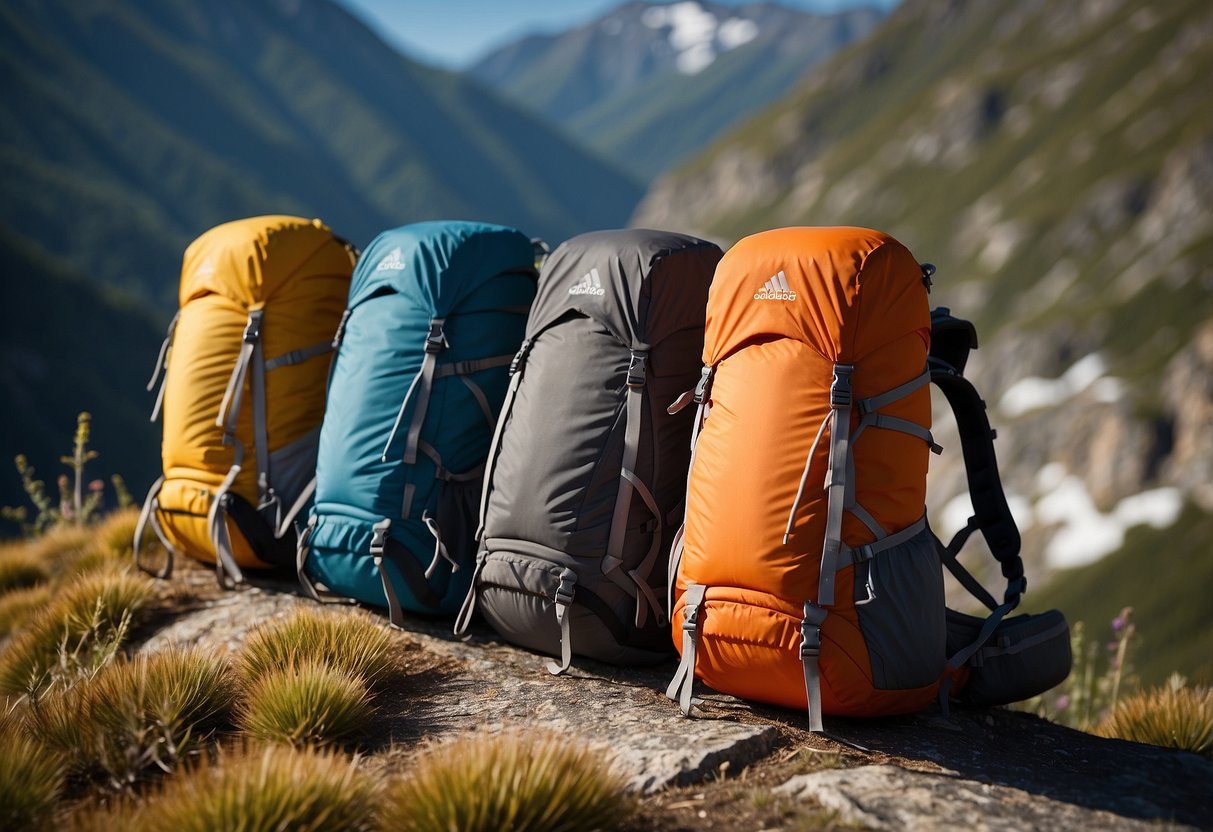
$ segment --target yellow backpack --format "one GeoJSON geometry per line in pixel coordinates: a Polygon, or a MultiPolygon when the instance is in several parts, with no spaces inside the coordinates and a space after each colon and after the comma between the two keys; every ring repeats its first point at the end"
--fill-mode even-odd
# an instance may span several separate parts
{"type": "Polygon", "coordinates": [[[342,317],[357,252],[321,222],[288,216],[264,216],[226,223],[208,231],[188,246],[184,256],[177,313],[170,324],[148,390],[161,382],[151,421],[164,411],[163,473],[147,494],[135,536],[136,564],[153,575],[168,578],[178,552],[215,566],[225,587],[244,579],[240,567],[265,568],[293,565],[296,544],[290,507],[306,501],[313,476],[333,340],[342,317]],[[140,562],[140,542],[148,523],[169,552],[164,568],[152,569],[140,562]]]}

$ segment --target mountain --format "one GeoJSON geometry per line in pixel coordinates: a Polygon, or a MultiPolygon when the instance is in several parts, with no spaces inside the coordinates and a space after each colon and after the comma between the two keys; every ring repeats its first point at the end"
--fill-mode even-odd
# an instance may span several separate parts
{"type": "Polygon", "coordinates": [[[470,69],[472,75],[523,105],[564,126],[570,134],[645,180],[703,147],[731,125],[782,96],[807,69],[843,47],[868,35],[880,18],[880,12],[866,7],[829,15],[818,15],[767,2],[734,7],[716,3],[688,0],[671,4],[630,2],[585,25],[566,32],[528,36],[491,52],[470,69]]]}
{"type": "MultiPolygon", "coordinates": [[[[884,228],[939,268],[932,300],[978,322],[982,343],[968,370],[990,403],[1005,484],[1024,533],[1030,580],[1043,600],[1065,598],[1069,615],[1102,626],[1111,607],[1139,605],[1139,629],[1178,634],[1213,629],[1213,610],[1195,573],[1213,559],[1208,537],[1186,537],[1192,523],[1206,529],[1213,507],[1213,233],[1213,114],[1206,80],[1213,76],[1213,7],[1200,0],[1143,5],[1124,0],[1056,4],[1045,0],[906,0],[868,40],[815,69],[793,92],[651,188],[632,223],[696,232],[727,242],[764,228],[798,224],[854,224],[884,228]]],[[[930,489],[935,524],[946,533],[962,525],[969,512],[955,436],[942,414],[936,416],[947,453],[933,463],[930,489]]]]}
{"type": "Polygon", "coordinates": [[[12,460],[24,453],[52,495],[57,493],[55,479],[67,470],[58,459],[71,452],[77,414],[84,410],[93,413],[91,447],[101,455],[86,468],[87,479],[104,479],[111,507],[113,494],[108,482],[110,474],[121,474],[138,500],[159,470],[159,426],[148,422],[152,397],[143,389],[163,336],[163,323],[155,322],[142,304],[118,291],[71,272],[46,253],[7,229],[0,228],[0,274],[4,275],[5,302],[0,305],[0,387],[4,392],[4,410],[0,420],[0,506],[28,505],[12,460]]]}
{"type": "Polygon", "coordinates": [[[165,308],[175,304],[175,282],[184,245],[210,226],[241,216],[280,212],[322,217],[339,233],[364,246],[381,229],[415,220],[454,217],[504,222],[555,242],[580,231],[623,224],[640,194],[639,187],[617,169],[586,153],[538,119],[504,102],[470,78],[421,66],[396,52],[330,0],[217,0],[203,4],[180,0],[15,0],[0,6],[0,224],[39,247],[63,256],[69,268],[100,281],[134,290],[165,308]]]}

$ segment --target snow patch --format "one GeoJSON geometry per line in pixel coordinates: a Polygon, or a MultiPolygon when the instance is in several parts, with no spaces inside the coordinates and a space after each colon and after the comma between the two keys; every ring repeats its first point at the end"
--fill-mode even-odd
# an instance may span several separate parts
{"type": "MultiPolygon", "coordinates": [[[[967,524],[968,520],[974,513],[970,495],[965,491],[947,502],[938,515],[931,518],[931,526],[945,543],[967,524]]],[[[1008,506],[1017,525],[1020,529],[1026,528],[1032,524],[1033,518],[1031,500],[1009,492],[1006,495],[1008,506]]]]}
{"type": "Polygon", "coordinates": [[[1097,401],[1105,403],[1116,402],[1123,394],[1123,385],[1118,379],[1106,376],[1106,363],[1099,353],[1092,353],[1080,359],[1055,380],[1032,376],[1021,379],[1006,390],[999,402],[999,411],[1010,417],[1016,417],[1032,411],[1060,405],[1089,388],[1097,401]]]}
{"type": "Polygon", "coordinates": [[[758,24],[743,18],[730,18],[718,23],[716,16],[693,0],[666,5],[652,6],[644,11],[641,18],[643,25],[653,29],[669,28],[668,43],[678,53],[675,61],[677,69],[684,74],[697,74],[711,64],[720,52],[729,51],[754,39],[758,34],[758,24]]]}
{"type": "Polygon", "coordinates": [[[1105,514],[1098,510],[1081,480],[1067,475],[1056,487],[1038,501],[1035,508],[1035,519],[1043,524],[1060,526],[1048,543],[1045,552],[1047,563],[1054,568],[1071,568],[1090,564],[1119,549],[1124,543],[1125,532],[1132,526],[1146,525],[1156,528],[1167,528],[1176,522],[1183,505],[1182,493],[1178,488],[1166,487],[1146,491],[1121,499],[1111,512],[1105,514]]]}

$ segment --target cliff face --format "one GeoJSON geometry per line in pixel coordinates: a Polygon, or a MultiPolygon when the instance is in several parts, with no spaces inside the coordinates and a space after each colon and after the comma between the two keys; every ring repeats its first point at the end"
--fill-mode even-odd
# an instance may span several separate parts
{"type": "MultiPolygon", "coordinates": [[[[761,228],[799,224],[854,224],[883,228],[940,268],[932,300],[978,322],[982,343],[969,370],[991,406],[1003,476],[1022,527],[1035,586],[1057,569],[1092,563],[1122,546],[1128,527],[1173,524],[1186,501],[1213,512],[1213,443],[1207,436],[1213,404],[1213,111],[1209,105],[1208,78],[1213,77],[1213,6],[1194,0],[1144,6],[1124,0],[1054,3],[1043,0],[907,0],[872,37],[814,71],[794,93],[652,188],[633,217],[633,224],[683,228],[727,243],[761,228]]],[[[950,452],[933,464],[930,500],[936,524],[946,533],[967,517],[957,442],[941,429],[950,452]]]]}

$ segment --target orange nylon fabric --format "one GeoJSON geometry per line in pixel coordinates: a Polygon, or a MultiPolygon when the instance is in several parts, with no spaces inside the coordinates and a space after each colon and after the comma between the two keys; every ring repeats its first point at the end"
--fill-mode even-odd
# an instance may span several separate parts
{"type": "MultiPolygon", "coordinates": [[[[905,247],[884,233],[858,228],[786,228],[753,235],[738,242],[720,262],[709,294],[704,363],[715,367],[706,419],[700,433],[688,491],[685,542],[675,588],[679,599],[689,582],[708,586],[696,675],[715,689],[762,701],[803,708],[807,699],[799,650],[803,603],[817,599],[828,499],[825,481],[831,435],[828,426],[814,455],[788,544],[782,537],[814,436],[829,413],[833,364],[854,364],[854,401],[888,391],[920,375],[925,369],[931,323],[920,265],[905,247]]],[[[932,701],[937,685],[919,690],[875,691],[868,654],[853,602],[853,566],[838,572],[835,597],[822,631],[823,711],[830,714],[869,715],[917,710],[932,701]]],[[[889,534],[916,523],[924,512],[928,449],[920,438],[889,430],[867,429],[854,445],[856,499],[889,534]]],[[[930,428],[930,392],[924,386],[879,412],[930,428]]],[[[846,512],[841,539],[849,547],[873,541],[874,535],[859,519],[846,512]]],[[[673,639],[681,650],[682,599],[672,611],[673,639]]],[[[852,436],[861,419],[857,407],[852,409],[852,436]]]]}
{"type": "MultiPolygon", "coordinates": [[[[162,459],[166,479],[158,499],[158,520],[172,542],[194,558],[213,564],[216,552],[207,531],[206,517],[212,498],[234,463],[234,446],[223,446],[223,430],[216,423],[225,390],[237,361],[250,309],[264,309],[261,341],[266,360],[332,340],[344,309],[354,262],[352,252],[320,221],[287,216],[266,216],[225,223],[201,235],[185,251],[179,296],[181,307],[168,362],[163,410],[164,432],[162,459]]],[[[326,354],[266,372],[267,428],[269,451],[274,452],[316,430],[322,419],[330,355],[326,354]]],[[[254,506],[259,505],[250,372],[245,383],[235,434],[245,449],[242,469],[231,490],[254,506]]],[[[263,566],[229,517],[227,523],[236,560],[242,566],[263,566]]]]}

